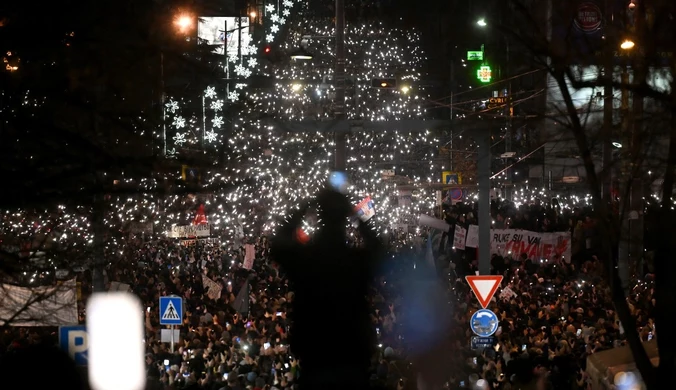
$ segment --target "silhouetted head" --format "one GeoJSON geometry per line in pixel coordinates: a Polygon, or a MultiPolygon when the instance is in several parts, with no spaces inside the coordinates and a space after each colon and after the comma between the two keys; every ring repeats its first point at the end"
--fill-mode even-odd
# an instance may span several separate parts
{"type": "Polygon", "coordinates": [[[338,239],[344,239],[347,220],[347,217],[353,213],[353,207],[346,196],[336,191],[326,189],[321,191],[317,197],[317,202],[319,206],[319,215],[323,225],[322,229],[326,236],[338,239]]]}

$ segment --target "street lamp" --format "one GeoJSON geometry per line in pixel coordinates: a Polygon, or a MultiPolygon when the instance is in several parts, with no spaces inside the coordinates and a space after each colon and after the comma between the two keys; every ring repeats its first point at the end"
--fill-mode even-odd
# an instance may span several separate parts
{"type": "Polygon", "coordinates": [[[290,54],[290,58],[294,60],[309,60],[313,59],[313,55],[309,52],[303,47],[302,47],[295,51],[290,54]]]}
{"type": "Polygon", "coordinates": [[[477,21],[477,25],[481,27],[483,27],[487,26],[487,24],[485,20],[485,19],[482,18],[477,21]]]}
{"type": "Polygon", "coordinates": [[[180,32],[184,33],[191,29],[193,25],[193,19],[191,15],[187,14],[180,14],[175,18],[174,23],[177,27],[179,31],[180,32]]]}
{"type": "Polygon", "coordinates": [[[635,47],[635,43],[632,40],[626,39],[621,43],[620,48],[624,50],[629,50],[635,47]]]}

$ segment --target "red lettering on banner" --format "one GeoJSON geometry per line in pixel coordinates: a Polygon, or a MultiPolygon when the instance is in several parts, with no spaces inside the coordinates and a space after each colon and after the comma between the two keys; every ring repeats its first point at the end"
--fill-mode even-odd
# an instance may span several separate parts
{"type": "Polygon", "coordinates": [[[550,259],[553,254],[553,245],[549,244],[543,244],[542,251],[542,257],[548,259],[550,259]]]}

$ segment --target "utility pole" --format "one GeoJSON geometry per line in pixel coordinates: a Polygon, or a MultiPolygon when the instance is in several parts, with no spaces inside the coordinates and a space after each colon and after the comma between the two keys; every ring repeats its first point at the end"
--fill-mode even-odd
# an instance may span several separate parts
{"type": "MultiPolygon", "coordinates": [[[[105,292],[104,269],[105,262],[104,257],[105,253],[104,248],[104,207],[102,173],[97,169],[93,172],[95,185],[95,193],[93,197],[92,218],[92,226],[94,235],[93,242],[93,258],[91,263],[92,287],[93,292],[105,292]]],[[[99,106],[101,90],[97,88],[94,104],[93,118],[94,135],[101,137],[99,126],[99,106]]]]}
{"type": "MultiPolygon", "coordinates": [[[[639,53],[630,57],[631,59],[633,76],[631,82],[628,65],[623,65],[622,80],[623,85],[621,102],[622,114],[622,146],[624,151],[622,160],[620,194],[620,213],[621,221],[618,254],[618,269],[623,289],[627,294],[632,271],[636,272],[641,262],[643,254],[643,201],[642,180],[634,175],[641,169],[637,165],[642,159],[643,150],[642,143],[642,130],[643,98],[636,90],[631,95],[631,107],[629,92],[626,86],[630,84],[639,84],[645,81],[646,73],[643,56],[639,53]]],[[[643,26],[645,15],[645,5],[643,1],[635,6],[633,18],[634,23],[633,30],[636,47],[627,50],[640,50],[646,43],[643,39],[643,26]]]]}
{"type": "Polygon", "coordinates": [[[455,53],[454,46],[451,46],[450,65],[450,102],[449,109],[450,131],[450,142],[449,171],[454,172],[454,153],[453,151],[454,147],[453,143],[454,139],[454,127],[453,123],[454,107],[453,109],[454,102],[455,80],[455,53]]]}
{"type": "MultiPolygon", "coordinates": [[[[508,117],[507,122],[507,127],[505,137],[505,152],[508,153],[512,152],[513,126],[513,116],[512,93],[512,82],[511,78],[508,84],[507,99],[507,113],[508,117]]],[[[507,175],[508,185],[505,190],[506,194],[506,199],[512,201],[513,177],[513,169],[508,169],[506,173],[507,175]]],[[[506,53],[506,61],[507,77],[510,78],[510,47],[508,38],[505,35],[506,53]]]]}
{"type": "Polygon", "coordinates": [[[491,243],[490,234],[491,225],[490,204],[490,197],[491,157],[490,149],[491,145],[490,131],[486,129],[477,130],[476,136],[476,140],[478,144],[477,178],[479,195],[478,201],[479,249],[479,275],[490,275],[490,266],[491,254],[490,247],[491,243]]]}
{"type": "MultiPolygon", "coordinates": [[[[340,122],[346,120],[345,111],[345,28],[344,0],[335,0],[335,28],[336,50],[334,81],[335,92],[334,109],[334,117],[335,121],[340,122]]],[[[347,160],[347,133],[337,131],[334,133],[335,147],[335,165],[334,169],[337,171],[345,171],[347,160]]]]}

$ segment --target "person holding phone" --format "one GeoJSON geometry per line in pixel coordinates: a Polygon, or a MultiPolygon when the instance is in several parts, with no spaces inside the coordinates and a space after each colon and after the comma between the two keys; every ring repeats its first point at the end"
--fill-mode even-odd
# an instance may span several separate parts
{"type": "Polygon", "coordinates": [[[333,189],[326,189],[318,194],[316,203],[321,220],[325,224],[317,231],[313,240],[307,243],[299,242],[295,234],[310,205],[300,208],[280,230],[271,244],[271,256],[288,276],[295,287],[290,335],[290,347],[298,358],[302,373],[299,384],[301,389],[367,389],[369,382],[368,369],[376,341],[375,333],[370,323],[369,306],[365,298],[369,290],[369,286],[381,257],[381,244],[370,227],[364,221],[359,221],[359,231],[364,241],[364,246],[358,248],[346,246],[346,225],[348,217],[354,213],[354,209],[346,196],[333,189]],[[326,353],[327,343],[337,347],[326,353]],[[350,319],[341,322],[337,318],[350,319]]]}

